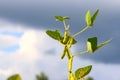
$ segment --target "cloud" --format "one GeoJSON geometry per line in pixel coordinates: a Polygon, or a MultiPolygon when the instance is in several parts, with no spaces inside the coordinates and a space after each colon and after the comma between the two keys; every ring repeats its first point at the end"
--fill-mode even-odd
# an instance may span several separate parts
{"type": "MultiPolygon", "coordinates": [[[[19,45],[19,49],[15,50],[10,54],[9,52],[1,51],[0,54],[1,60],[0,58],[1,62],[0,60],[1,64],[0,65],[1,66],[0,73],[2,76],[0,76],[4,79],[3,80],[12,74],[19,73],[22,75],[25,80],[28,80],[28,77],[26,77],[30,72],[30,75],[35,76],[35,72],[38,70],[34,67],[36,60],[40,60],[42,58],[42,54],[37,54],[39,53],[37,49],[37,42],[38,44],[37,39],[38,41],[36,34],[37,36],[37,32],[33,30],[29,30],[25,31],[25,29],[19,31],[19,28],[18,30],[16,26],[16,29],[11,27],[11,28],[9,31],[10,26],[9,28],[10,24],[9,26],[4,26],[4,29],[0,30],[4,32],[6,31],[15,33],[15,32],[17,33],[17,30],[22,33],[23,33],[22,36],[16,37],[17,34],[12,34],[13,35],[7,34],[8,35],[2,34],[1,35],[1,41],[5,41],[0,43],[3,45],[1,45],[2,47],[5,46],[3,47],[11,46],[15,44],[18,44],[19,45]],[[35,70],[34,72],[31,70],[35,70]],[[8,72],[6,75],[7,70],[8,72]]],[[[15,27],[15,25],[12,25],[11,23],[11,25],[15,27]]],[[[41,42],[39,38],[40,43],[41,42]]],[[[31,78],[34,79],[34,77],[31,78]]]]}
{"type": "MultiPolygon", "coordinates": [[[[84,16],[88,9],[90,9],[92,13],[97,9],[101,9],[100,10],[99,14],[95,22],[94,27],[94,28],[89,30],[77,37],[76,38],[82,42],[78,42],[80,43],[84,43],[85,47],[86,45],[85,41],[86,41],[88,37],[98,36],[99,40],[101,42],[106,40],[112,37],[113,39],[113,41],[102,49],[93,56],[86,56],[82,58],[88,58],[93,60],[94,61],[104,62],[109,63],[118,63],[119,65],[120,60],[118,56],[119,56],[119,48],[118,50],[119,44],[119,28],[118,26],[120,25],[119,20],[120,22],[119,14],[120,12],[117,6],[118,6],[119,1],[115,1],[111,0],[108,4],[104,4],[108,1],[101,0],[103,1],[95,1],[91,2],[87,1],[73,1],[75,0],[69,1],[65,1],[61,0],[57,1],[54,0],[50,1],[34,1],[32,0],[28,2],[30,3],[26,2],[29,0],[22,1],[24,0],[16,2],[15,0],[11,0],[14,2],[8,4],[8,1],[1,1],[1,5],[0,10],[1,11],[0,15],[2,20],[0,20],[2,26],[0,31],[6,29],[5,26],[8,26],[8,30],[11,30],[17,32],[17,31],[20,32],[22,31],[22,27],[25,28],[38,29],[59,29],[63,31],[63,24],[60,23],[55,21],[54,16],[57,15],[70,16],[71,20],[70,23],[71,29],[71,33],[73,33],[77,32],[81,29],[86,25],[85,23],[84,16]],[[10,24],[10,22],[14,22],[16,24],[12,25],[10,24]],[[7,25],[4,24],[4,20],[5,22],[7,19],[7,25]],[[18,25],[17,23],[22,24],[22,25],[18,25]],[[7,14],[8,12],[6,11],[9,11],[9,14],[7,14]],[[106,56],[110,56],[106,58],[105,58],[106,56]],[[16,27],[14,30],[14,26],[16,27]],[[22,26],[23,24],[24,25],[26,26],[22,26]],[[114,59],[114,60],[111,59],[115,58],[114,59]],[[72,13],[75,12],[77,13],[72,13]],[[61,5],[62,3],[62,7],[61,5]],[[47,4],[47,8],[46,6],[47,4]],[[112,9],[111,7],[112,5],[112,9]],[[106,48],[107,46],[107,50],[106,48]]],[[[79,51],[79,44],[76,50],[77,51],[79,51]]]]}
{"type": "MultiPolygon", "coordinates": [[[[119,10],[118,7],[120,2],[118,0],[116,1],[112,0],[108,1],[109,0],[103,1],[105,0],[95,1],[83,1],[85,0],[78,1],[70,0],[72,1],[66,0],[67,1],[61,0],[56,0],[58,1],[53,0],[49,1],[50,0],[44,1],[39,1],[29,0],[31,1],[25,0],[18,1],[12,0],[8,1],[4,0],[6,1],[0,1],[0,16],[1,18],[9,20],[13,22],[20,23],[35,26],[34,28],[49,28],[51,25],[51,27],[54,28],[53,26],[55,26],[55,22],[53,18],[56,15],[70,16],[73,20],[73,24],[77,24],[74,26],[78,26],[80,25],[82,20],[81,20],[84,15],[85,12],[89,9],[93,11],[97,9],[100,9],[101,13],[103,13],[105,16],[109,14],[110,15],[114,13],[118,15],[112,15],[115,16],[119,16],[120,11],[117,10],[119,10]],[[44,26],[45,27],[40,27],[40,26],[44,26]],[[112,9],[111,7],[112,5],[112,9]],[[107,3],[109,4],[106,4],[107,3]],[[76,13],[73,13],[74,12],[76,13]],[[78,22],[80,23],[77,23],[78,22]]],[[[105,19],[104,17],[101,18],[105,19]]],[[[109,18],[108,16],[107,18],[109,18]]],[[[28,26],[30,27],[32,26],[28,26]]]]}
{"type": "Polygon", "coordinates": [[[91,77],[93,73],[93,75],[96,79],[95,80],[101,79],[100,80],[104,79],[111,80],[109,79],[119,80],[120,78],[119,76],[120,72],[118,70],[120,66],[120,65],[104,64],[94,64],[93,67],[93,71],[91,75],[91,77]],[[115,73],[115,77],[114,75],[115,73]]]}
{"type": "Polygon", "coordinates": [[[0,70],[0,74],[5,76],[11,74],[12,73],[11,70],[0,70]]]}
{"type": "MultiPolygon", "coordinates": [[[[8,76],[11,76],[12,74],[19,73],[22,77],[23,80],[33,80],[35,79],[35,75],[42,71],[44,71],[49,78],[51,80],[60,80],[67,79],[67,74],[65,73],[69,72],[67,70],[67,59],[65,58],[64,60],[60,60],[60,56],[62,52],[63,48],[63,47],[54,40],[49,37],[45,34],[45,30],[40,30],[25,28],[23,28],[24,26],[18,30],[19,32],[23,33],[22,36],[19,37],[17,42],[16,43],[20,45],[19,49],[18,49],[12,53],[11,54],[3,52],[0,52],[0,67],[1,65],[0,72],[1,76],[0,76],[2,80],[6,80],[8,76]],[[49,50],[53,50],[54,48],[54,51],[50,51],[52,55],[49,55],[49,50]],[[47,53],[46,55],[46,51],[48,51],[47,53]]],[[[73,70],[74,72],[77,68],[92,64],[93,66],[92,72],[88,75],[91,76],[97,80],[110,79],[117,80],[119,79],[119,75],[120,73],[118,69],[119,69],[120,65],[99,63],[93,62],[93,61],[89,59],[89,60],[82,58],[75,58],[73,66],[73,70]],[[115,75],[113,74],[116,73],[115,75]]],[[[16,32],[17,28],[14,24],[9,31],[16,32]]],[[[6,37],[12,37],[15,35],[6,35],[8,36],[3,36],[6,37]]],[[[72,49],[73,53],[76,48],[75,45],[72,49]]],[[[8,29],[6,25],[6,30],[4,28],[3,31],[5,30],[6,31],[8,29]]],[[[83,42],[82,46],[84,44],[83,42]]],[[[87,55],[89,55],[88,53],[87,55]]]]}
{"type": "MultiPolygon", "coordinates": [[[[18,49],[14,51],[10,54],[8,53],[10,52],[1,51],[0,54],[0,64],[1,62],[0,67],[1,65],[0,73],[2,76],[0,77],[4,80],[9,76],[12,74],[19,73],[22,77],[22,78],[26,80],[31,80],[29,79],[33,80],[35,78],[35,74],[39,74],[43,69],[42,68],[46,69],[43,67],[41,67],[45,65],[41,65],[41,64],[45,62],[45,63],[47,62],[47,66],[49,65],[47,61],[52,61],[54,59],[54,55],[51,55],[50,57],[46,54],[44,54],[46,50],[54,49],[58,44],[57,45],[53,45],[49,46],[48,45],[52,43],[56,43],[56,40],[55,42],[48,38],[48,37],[45,33],[44,31],[40,30],[26,29],[22,28],[23,30],[18,31],[22,33],[23,33],[22,36],[17,37],[16,45],[17,44],[19,45],[19,49],[18,49]],[[40,67],[38,67],[37,65],[39,64],[40,62],[40,66],[40,67]],[[8,72],[6,75],[7,70],[8,72]],[[31,76],[30,78],[28,77],[31,76]]],[[[10,35],[8,34],[7,36],[3,34],[0,34],[5,38],[6,42],[8,40],[11,45],[14,45],[14,38],[16,39],[15,35],[10,35]],[[10,36],[10,40],[9,38],[10,36]],[[12,40],[11,38],[12,36],[12,40]]],[[[0,30],[3,31],[9,31],[14,33],[18,29],[13,28],[11,27],[10,31],[7,27],[9,26],[4,26],[7,28],[5,29],[0,30]]],[[[52,64],[49,66],[56,68],[56,64],[52,65],[52,64]]],[[[5,47],[9,45],[10,44],[6,44],[6,46],[5,47]]],[[[51,68],[47,68],[48,70],[51,68]]],[[[15,28],[15,25],[11,25],[14,26],[15,28]]],[[[54,53],[55,55],[57,54],[55,53],[54,53]]],[[[57,48],[56,50],[58,50],[57,48]]],[[[58,47],[59,49],[59,46],[58,47]]]]}
{"type": "MultiPolygon", "coordinates": [[[[97,9],[100,9],[100,12],[93,29],[89,30],[80,36],[76,37],[80,42],[78,43],[81,44],[76,46],[74,51],[78,52],[82,49],[86,49],[86,41],[88,37],[97,36],[101,42],[108,39],[112,37],[113,39],[111,43],[107,45],[103,48],[95,53],[94,55],[90,54],[84,55],[86,56],[81,56],[82,58],[80,64],[85,63],[84,59],[91,60],[93,61],[89,62],[86,62],[86,65],[92,63],[96,66],[94,72],[91,73],[91,76],[94,75],[95,79],[98,80],[98,79],[103,80],[107,77],[106,79],[110,79],[117,80],[119,77],[119,65],[116,65],[120,63],[119,52],[120,52],[119,47],[120,43],[119,28],[120,22],[119,24],[120,19],[119,14],[120,13],[119,9],[118,9],[120,5],[119,6],[120,1],[118,0],[115,1],[113,0],[88,1],[80,0],[82,1],[66,0],[50,0],[52,1],[47,0],[43,1],[37,0],[38,1],[32,0],[18,0],[20,1],[12,0],[1,0],[0,3],[0,32],[3,31],[8,31],[13,34],[11,35],[1,34],[0,40],[2,40],[3,42],[0,41],[0,44],[5,47],[10,46],[15,44],[19,44],[20,46],[18,49],[11,54],[4,52],[0,52],[0,57],[1,55],[0,62],[1,62],[0,66],[2,66],[0,70],[0,74],[7,75],[9,76],[9,74],[14,73],[20,73],[25,80],[30,80],[28,76],[28,75],[31,76],[31,80],[34,79],[34,74],[39,73],[39,71],[45,71],[49,76],[51,80],[63,80],[63,75],[66,79],[66,74],[67,70],[65,60],[61,61],[59,59],[60,54],[63,49],[54,41],[45,35],[44,31],[39,30],[42,29],[55,29],[60,28],[63,32],[63,26],[60,22],[55,22],[54,16],[57,15],[70,16],[71,18],[71,23],[70,21],[71,28],[71,32],[76,32],[80,30],[85,25],[84,20],[84,16],[86,11],[89,9],[93,12],[97,9]],[[50,50],[51,52],[50,54],[55,53],[52,55],[48,55],[50,50]],[[114,78],[113,73],[117,73],[115,77],[114,78]],[[109,63],[107,66],[102,63],[109,63]],[[19,32],[21,36],[16,36],[15,34],[19,35],[19,32]],[[7,72],[8,70],[8,74],[4,74],[7,72]],[[23,25],[18,25],[18,24],[22,24],[23,25]],[[13,23],[15,24],[11,24],[11,22],[13,23]],[[57,77],[53,76],[53,75],[57,75],[55,76],[57,77]],[[95,63],[97,62],[98,64],[95,63]]],[[[5,78],[2,78],[3,76],[0,77],[3,79],[1,80],[5,80],[5,78]]]]}
{"type": "Polygon", "coordinates": [[[3,35],[0,34],[0,47],[6,47],[17,44],[19,40],[19,39],[13,36],[3,35]]]}

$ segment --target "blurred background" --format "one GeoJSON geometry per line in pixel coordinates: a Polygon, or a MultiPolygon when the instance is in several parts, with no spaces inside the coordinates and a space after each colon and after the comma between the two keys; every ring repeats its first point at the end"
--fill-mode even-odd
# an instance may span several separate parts
{"type": "Polygon", "coordinates": [[[88,37],[98,36],[98,43],[101,43],[111,38],[114,40],[104,47],[93,54],[88,54],[90,53],[75,58],[74,62],[73,71],[78,68],[81,67],[88,65],[93,65],[93,69],[89,75],[90,76],[95,80],[120,80],[120,51],[119,47],[120,43],[120,27],[119,29],[120,21],[120,1],[118,0],[90,0],[92,1],[86,0],[0,0],[0,80],[6,80],[10,75],[18,73],[22,76],[22,80],[34,80],[36,79],[36,75],[38,75],[42,72],[44,72],[46,76],[47,76],[49,80],[67,80],[67,59],[61,60],[60,58],[63,48],[60,44],[56,41],[47,36],[45,32],[48,28],[49,29],[53,30],[58,29],[62,32],[64,32],[64,28],[62,23],[56,21],[54,17],[54,16],[58,15],[65,16],[69,16],[70,20],[66,23],[70,25],[70,30],[73,34],[81,30],[86,25],[84,17],[87,10],[90,10],[92,14],[93,13],[98,9],[99,9],[99,13],[94,25],[94,27],[88,30],[75,38],[78,40],[78,44],[73,46],[72,48],[72,52],[74,53],[78,53],[83,50],[86,50],[86,42],[88,37]]]}

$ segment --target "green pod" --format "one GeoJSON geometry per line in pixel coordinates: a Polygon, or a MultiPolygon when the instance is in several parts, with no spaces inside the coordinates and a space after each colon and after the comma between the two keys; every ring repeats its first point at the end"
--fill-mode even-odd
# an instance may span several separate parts
{"type": "Polygon", "coordinates": [[[68,32],[67,29],[64,33],[63,43],[66,43],[67,41],[68,36],[68,32]]]}
{"type": "Polygon", "coordinates": [[[68,47],[66,47],[66,55],[69,61],[70,57],[71,59],[71,55],[70,51],[68,47]]]}
{"type": "Polygon", "coordinates": [[[70,43],[68,44],[72,45],[73,41],[73,40],[72,36],[70,39],[70,43]]]}
{"type": "Polygon", "coordinates": [[[68,45],[69,43],[68,47],[70,48],[72,46],[73,42],[73,38],[71,37],[70,37],[69,41],[68,45]]]}
{"type": "Polygon", "coordinates": [[[66,52],[66,47],[64,47],[63,53],[62,53],[61,58],[62,60],[65,56],[66,52]]]}

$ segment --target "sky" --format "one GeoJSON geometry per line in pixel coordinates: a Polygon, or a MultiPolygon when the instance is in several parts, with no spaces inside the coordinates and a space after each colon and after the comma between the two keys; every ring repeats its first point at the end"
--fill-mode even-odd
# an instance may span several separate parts
{"type": "Polygon", "coordinates": [[[49,78],[49,80],[66,80],[67,78],[67,59],[61,60],[60,58],[63,48],[60,44],[56,41],[47,36],[45,32],[48,28],[49,29],[53,30],[58,29],[62,32],[64,32],[64,28],[62,23],[56,21],[54,17],[54,16],[58,15],[65,16],[69,16],[70,20],[66,23],[70,25],[70,30],[73,34],[81,30],[86,25],[84,17],[85,17],[85,13],[89,10],[93,13],[98,9],[99,9],[99,13],[94,25],[94,27],[86,31],[80,35],[74,38],[78,39],[78,44],[74,45],[72,48],[72,52],[77,53],[81,51],[86,49],[86,44],[87,38],[95,36],[99,37],[98,38],[98,42],[99,44],[111,38],[112,38],[112,41],[108,44],[93,54],[89,54],[81,55],[80,57],[76,57],[73,64],[74,64],[73,71],[78,68],[81,67],[88,65],[93,65],[92,71],[91,72],[88,76],[92,77],[96,80],[118,80],[120,79],[119,74],[120,76],[119,68],[120,70],[120,57],[119,59],[120,53],[119,55],[120,50],[119,48],[120,42],[119,44],[120,38],[120,27],[119,29],[120,21],[120,15],[119,17],[120,11],[120,1],[118,0],[91,0],[93,1],[85,0],[0,0],[0,80],[6,80],[10,75],[18,73],[22,76],[22,80],[35,80],[35,75],[38,74],[43,71],[49,78]]]}

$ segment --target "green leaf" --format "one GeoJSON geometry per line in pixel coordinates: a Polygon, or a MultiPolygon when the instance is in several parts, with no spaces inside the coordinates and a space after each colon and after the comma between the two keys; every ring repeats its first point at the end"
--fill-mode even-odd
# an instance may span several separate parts
{"type": "Polygon", "coordinates": [[[62,18],[64,18],[64,20],[68,20],[71,19],[67,16],[66,16],[62,18]]]}
{"type": "Polygon", "coordinates": [[[85,18],[87,25],[87,26],[91,26],[91,15],[89,9],[88,12],[86,14],[86,18],[85,18]]]}
{"type": "Polygon", "coordinates": [[[106,41],[97,46],[97,50],[98,49],[104,46],[109,43],[112,39],[110,39],[106,41]]]}
{"type": "Polygon", "coordinates": [[[56,20],[60,21],[64,22],[63,21],[71,19],[69,17],[65,16],[66,17],[59,16],[55,16],[56,20]]]}
{"type": "Polygon", "coordinates": [[[107,44],[112,40],[110,39],[104,42],[99,45],[97,45],[97,37],[91,37],[93,38],[88,38],[87,44],[87,48],[88,52],[91,52],[92,53],[99,49],[107,44]]]}
{"type": "Polygon", "coordinates": [[[61,16],[55,16],[56,20],[61,21],[63,22],[64,18],[61,16]]]}
{"type": "Polygon", "coordinates": [[[97,10],[93,15],[91,18],[91,26],[93,26],[93,24],[98,14],[99,10],[97,10]]]}
{"type": "Polygon", "coordinates": [[[88,52],[92,52],[93,53],[97,48],[97,37],[91,37],[93,38],[88,38],[87,42],[87,46],[88,52]]]}
{"type": "Polygon", "coordinates": [[[77,69],[75,72],[75,77],[78,79],[82,78],[89,74],[92,68],[92,65],[87,66],[82,68],[77,69]]]}
{"type": "Polygon", "coordinates": [[[61,41],[62,37],[61,33],[57,30],[53,31],[49,30],[46,31],[47,35],[48,35],[52,38],[59,41],[60,39],[61,41]]]}
{"type": "Polygon", "coordinates": [[[11,76],[6,80],[21,80],[21,78],[19,74],[16,74],[11,76]]]}

